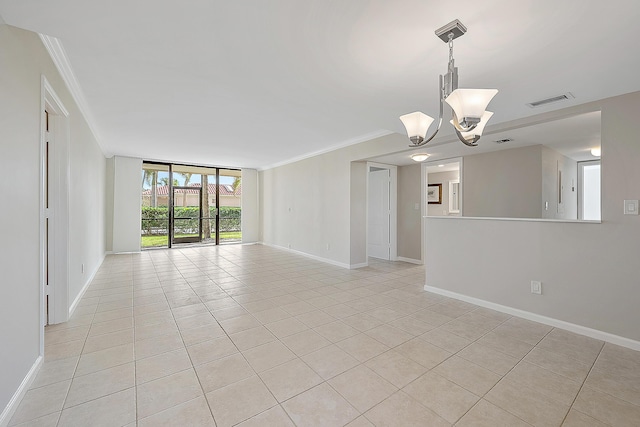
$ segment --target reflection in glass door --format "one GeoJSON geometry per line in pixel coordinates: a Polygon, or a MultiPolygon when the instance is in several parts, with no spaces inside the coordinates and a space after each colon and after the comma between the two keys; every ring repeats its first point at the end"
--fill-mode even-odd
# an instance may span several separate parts
{"type": "Polygon", "coordinates": [[[202,195],[201,197],[202,190],[200,187],[192,186],[174,186],[172,196],[173,216],[172,214],[171,229],[172,243],[189,243],[200,242],[202,239],[202,229],[201,225],[202,209],[201,205],[202,195]]]}

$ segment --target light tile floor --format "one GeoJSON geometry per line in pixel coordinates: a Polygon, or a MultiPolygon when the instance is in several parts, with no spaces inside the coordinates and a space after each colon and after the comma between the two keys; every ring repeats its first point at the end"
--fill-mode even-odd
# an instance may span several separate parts
{"type": "Polygon", "coordinates": [[[149,251],[134,255],[107,256],[69,323],[46,327],[45,360],[41,370],[10,422],[12,426],[268,426],[531,426],[640,426],[640,353],[423,291],[424,271],[420,266],[371,260],[370,267],[349,271],[262,245],[210,247],[149,251]]]}

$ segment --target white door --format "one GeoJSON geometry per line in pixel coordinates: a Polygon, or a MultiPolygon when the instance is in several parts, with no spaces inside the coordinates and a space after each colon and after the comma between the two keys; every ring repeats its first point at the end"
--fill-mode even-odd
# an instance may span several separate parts
{"type": "Polygon", "coordinates": [[[368,205],[368,256],[386,260],[390,260],[390,220],[391,216],[390,203],[390,185],[391,183],[390,170],[386,169],[377,169],[369,172],[368,205]]]}

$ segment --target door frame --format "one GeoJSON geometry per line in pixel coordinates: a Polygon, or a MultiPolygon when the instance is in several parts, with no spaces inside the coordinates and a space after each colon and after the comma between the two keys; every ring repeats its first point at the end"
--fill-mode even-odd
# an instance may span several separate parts
{"type": "Polygon", "coordinates": [[[39,281],[40,295],[40,352],[44,355],[44,327],[47,321],[45,311],[45,301],[47,289],[45,289],[45,266],[47,262],[47,253],[45,246],[47,241],[45,220],[49,218],[49,275],[50,279],[49,290],[49,325],[67,321],[69,316],[69,196],[70,172],[69,149],[69,113],[44,75],[41,75],[41,103],[39,201],[40,207],[39,223],[40,245],[39,257],[40,261],[39,281]],[[49,147],[49,209],[46,208],[46,190],[47,178],[46,174],[47,140],[47,120],[45,109],[49,114],[51,143],[49,147]]]}
{"type": "MultiPolygon", "coordinates": [[[[170,199],[171,203],[170,206],[171,212],[169,225],[170,229],[169,231],[171,244],[192,243],[197,243],[202,241],[202,187],[176,186],[171,185],[171,190],[172,194],[170,199]],[[175,203],[175,189],[192,190],[194,189],[198,191],[199,210],[198,219],[199,234],[197,238],[193,237],[182,237],[180,241],[176,241],[175,232],[175,203]]],[[[186,218],[177,218],[181,220],[186,218]]],[[[187,197],[185,194],[185,201],[187,197]]]]}
{"type": "Polygon", "coordinates": [[[368,207],[369,199],[369,174],[372,167],[382,169],[386,169],[390,171],[390,180],[391,180],[389,197],[390,203],[390,236],[390,254],[389,259],[392,261],[398,261],[397,250],[397,167],[398,166],[373,162],[367,162],[366,167],[366,189],[365,202],[367,207],[366,210],[366,219],[365,223],[366,231],[366,247],[367,263],[368,265],[369,251],[369,211],[368,207]]]}

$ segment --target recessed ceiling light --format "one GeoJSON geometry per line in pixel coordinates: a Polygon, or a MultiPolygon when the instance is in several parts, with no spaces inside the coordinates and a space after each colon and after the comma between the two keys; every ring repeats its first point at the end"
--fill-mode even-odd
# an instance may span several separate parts
{"type": "Polygon", "coordinates": [[[417,162],[421,162],[427,159],[430,155],[426,153],[415,153],[410,156],[412,160],[413,160],[417,162]]]}
{"type": "Polygon", "coordinates": [[[439,164],[438,167],[444,167],[444,164],[439,164]]]}

